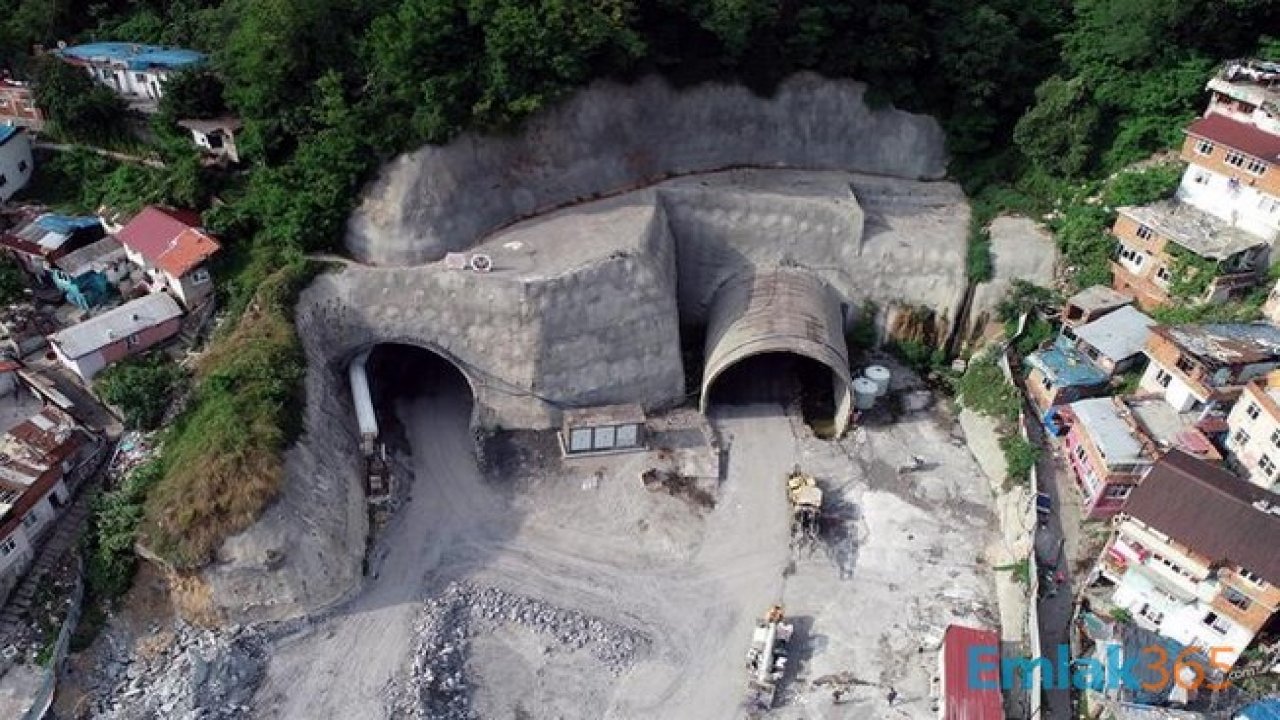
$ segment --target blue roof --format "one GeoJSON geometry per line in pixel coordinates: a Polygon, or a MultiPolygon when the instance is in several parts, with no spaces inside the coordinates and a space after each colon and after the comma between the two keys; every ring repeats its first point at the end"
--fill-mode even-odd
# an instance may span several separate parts
{"type": "Polygon", "coordinates": [[[1249,705],[1239,712],[1238,717],[1247,720],[1280,720],[1280,699],[1267,699],[1249,705]]]}
{"type": "Polygon", "coordinates": [[[121,42],[97,42],[65,48],[57,52],[61,55],[89,62],[108,62],[121,63],[131,70],[141,70],[157,66],[175,69],[202,64],[208,59],[205,54],[188,49],[121,42]]]}
{"type": "Polygon", "coordinates": [[[1039,350],[1026,357],[1026,364],[1044,373],[1055,386],[1091,386],[1103,384],[1109,379],[1109,375],[1095,365],[1082,353],[1061,340],[1048,350],[1039,350]]]}
{"type": "Polygon", "coordinates": [[[77,230],[94,227],[100,224],[100,220],[96,217],[88,216],[71,216],[52,213],[47,213],[40,216],[35,220],[35,224],[47,231],[70,235],[77,230]]]}
{"type": "Polygon", "coordinates": [[[4,143],[20,132],[20,128],[16,126],[6,125],[0,125],[0,144],[4,143]]]}

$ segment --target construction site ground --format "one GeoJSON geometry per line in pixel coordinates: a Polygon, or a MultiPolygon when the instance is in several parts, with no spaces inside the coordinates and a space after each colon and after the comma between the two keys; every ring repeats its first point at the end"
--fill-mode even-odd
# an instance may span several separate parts
{"type": "Polygon", "coordinates": [[[415,471],[411,496],[380,538],[363,592],[343,609],[272,646],[251,715],[266,718],[739,718],[745,687],[744,657],[754,622],[772,603],[781,602],[798,629],[792,668],[773,716],[781,718],[933,717],[931,686],[942,629],[952,620],[994,625],[992,573],[983,558],[993,522],[987,487],[966,447],[929,411],[860,430],[841,443],[819,441],[777,404],[717,407],[712,418],[727,455],[726,474],[714,509],[666,492],[646,490],[640,479],[646,456],[625,454],[561,461],[545,434],[519,439],[509,457],[489,460],[490,477],[480,471],[467,423],[470,401],[462,387],[447,387],[400,404],[415,471]],[[827,493],[828,526],[823,546],[796,560],[789,547],[784,477],[797,462],[819,479],[827,493]],[[925,470],[900,475],[897,468],[919,453],[929,460],[925,470]],[[847,690],[843,704],[832,705],[835,688],[847,690]]]}

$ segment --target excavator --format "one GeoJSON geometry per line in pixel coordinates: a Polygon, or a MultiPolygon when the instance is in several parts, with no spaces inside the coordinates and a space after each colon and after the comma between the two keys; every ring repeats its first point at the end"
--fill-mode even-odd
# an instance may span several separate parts
{"type": "Polygon", "coordinates": [[[793,549],[812,548],[818,540],[821,528],[823,494],[814,477],[803,472],[797,464],[787,478],[787,495],[791,510],[791,544],[793,549]]]}

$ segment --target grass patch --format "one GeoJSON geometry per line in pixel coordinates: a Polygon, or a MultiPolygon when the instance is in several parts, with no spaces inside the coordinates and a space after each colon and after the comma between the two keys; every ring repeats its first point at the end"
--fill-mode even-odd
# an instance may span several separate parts
{"type": "Polygon", "coordinates": [[[141,543],[176,568],[191,569],[205,564],[225,538],[250,526],[277,494],[283,478],[282,450],[300,433],[305,361],[292,321],[292,307],[298,293],[313,275],[308,263],[292,262],[266,277],[231,330],[215,338],[197,371],[191,404],[167,433],[162,454],[164,474],[146,498],[140,529],[141,543]]]}
{"type": "Polygon", "coordinates": [[[101,494],[94,499],[92,521],[86,536],[86,576],[91,605],[113,601],[125,593],[130,586],[137,564],[134,548],[138,526],[143,516],[143,505],[149,490],[157,484],[163,475],[164,469],[159,460],[152,460],[134,468],[115,489],[101,494]]]}
{"type": "Polygon", "coordinates": [[[130,429],[149,431],[158,427],[170,405],[183,388],[186,380],[186,373],[163,352],[155,352],[128,359],[110,366],[95,379],[95,387],[99,395],[107,402],[120,409],[124,417],[125,425],[130,429]]]}
{"type": "Polygon", "coordinates": [[[1019,391],[1007,381],[997,362],[995,354],[989,352],[976,357],[971,360],[965,372],[956,383],[956,393],[962,404],[978,413],[992,418],[1003,424],[1011,424],[1016,422],[1021,402],[1019,391]]]}
{"type": "Polygon", "coordinates": [[[1031,443],[1016,432],[1009,432],[1000,438],[999,444],[1006,461],[1006,483],[1009,487],[1015,484],[1025,484],[1029,481],[1030,473],[1035,466],[1040,456],[1040,449],[1031,443]]]}

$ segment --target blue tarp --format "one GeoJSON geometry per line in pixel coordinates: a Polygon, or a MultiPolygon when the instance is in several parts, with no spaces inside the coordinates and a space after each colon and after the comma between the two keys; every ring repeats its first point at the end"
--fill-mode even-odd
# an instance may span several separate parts
{"type": "Polygon", "coordinates": [[[1083,354],[1070,345],[1070,341],[1061,338],[1051,348],[1034,352],[1027,357],[1025,363],[1042,371],[1056,387],[1077,387],[1101,385],[1108,381],[1109,375],[1095,365],[1083,354]]]}
{"type": "Polygon", "coordinates": [[[53,213],[47,213],[40,216],[35,220],[35,224],[47,231],[70,235],[79,230],[95,227],[100,224],[99,218],[90,216],[72,216],[53,213]]]}
{"type": "Polygon", "coordinates": [[[0,144],[2,144],[18,133],[20,129],[16,126],[6,125],[0,125],[0,144]]]}

